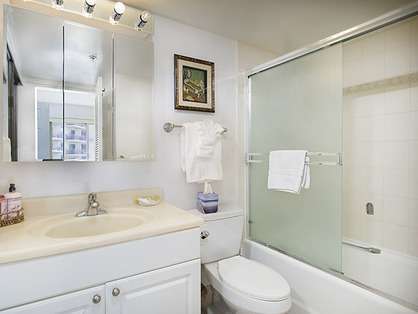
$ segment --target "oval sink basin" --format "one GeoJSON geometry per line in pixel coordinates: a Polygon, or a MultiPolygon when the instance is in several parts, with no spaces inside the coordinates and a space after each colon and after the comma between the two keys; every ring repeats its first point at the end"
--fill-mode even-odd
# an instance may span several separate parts
{"type": "Polygon", "coordinates": [[[111,233],[123,231],[139,226],[143,223],[142,219],[133,215],[120,215],[102,214],[104,215],[85,217],[75,217],[59,223],[48,229],[45,235],[51,238],[71,238],[95,236],[111,233]]]}

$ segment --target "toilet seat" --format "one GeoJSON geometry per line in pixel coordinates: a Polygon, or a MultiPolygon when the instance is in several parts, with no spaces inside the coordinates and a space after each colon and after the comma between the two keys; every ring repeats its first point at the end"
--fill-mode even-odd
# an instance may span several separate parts
{"type": "Polygon", "coordinates": [[[251,298],[266,301],[280,301],[289,298],[290,294],[290,288],[288,284],[281,275],[272,269],[258,262],[239,256],[235,256],[230,258],[222,260],[218,262],[218,271],[220,279],[232,288],[235,289],[251,298]]]}
{"type": "Polygon", "coordinates": [[[241,309],[252,313],[275,314],[285,313],[291,308],[290,288],[285,280],[275,271],[257,262],[249,260],[244,257],[239,256],[236,256],[219,261],[207,264],[203,264],[211,284],[222,296],[227,303],[237,309],[241,309]],[[262,278],[257,279],[256,274],[260,274],[262,278]],[[267,274],[271,276],[272,280],[267,278],[267,274]],[[274,285],[273,280],[279,280],[274,285]]]}

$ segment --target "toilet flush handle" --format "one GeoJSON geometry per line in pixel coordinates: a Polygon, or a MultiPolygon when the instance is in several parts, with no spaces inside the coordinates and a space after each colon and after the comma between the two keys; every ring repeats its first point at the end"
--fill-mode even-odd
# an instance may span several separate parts
{"type": "Polygon", "coordinates": [[[207,231],[201,231],[200,236],[202,240],[207,238],[208,236],[209,238],[210,233],[207,231]]]}

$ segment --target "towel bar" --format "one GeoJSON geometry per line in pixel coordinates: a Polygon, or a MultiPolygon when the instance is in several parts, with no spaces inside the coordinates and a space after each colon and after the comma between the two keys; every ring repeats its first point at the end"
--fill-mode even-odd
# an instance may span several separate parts
{"type": "MultiPolygon", "coordinates": [[[[175,128],[179,128],[183,127],[182,125],[178,125],[171,122],[166,122],[165,124],[164,122],[163,128],[165,132],[169,133],[175,128]]],[[[227,128],[223,128],[223,131],[220,133],[222,134],[226,133],[228,130],[227,128]]]]}
{"type": "MultiPolygon", "coordinates": [[[[316,157],[334,157],[332,156],[338,157],[338,161],[311,161],[307,164],[311,165],[320,166],[341,166],[343,165],[342,158],[342,154],[340,153],[315,152],[314,152],[308,152],[307,155],[311,157],[313,156],[316,157]]],[[[247,157],[246,162],[250,164],[251,163],[261,163],[264,161],[263,160],[253,158],[263,155],[260,153],[247,153],[247,157]]]]}

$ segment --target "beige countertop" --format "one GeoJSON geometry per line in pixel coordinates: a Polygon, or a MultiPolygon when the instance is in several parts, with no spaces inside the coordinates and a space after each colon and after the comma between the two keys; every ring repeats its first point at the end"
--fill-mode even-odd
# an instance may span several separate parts
{"type": "MultiPolygon", "coordinates": [[[[0,264],[13,262],[71,252],[145,238],[198,227],[203,224],[203,219],[186,211],[164,202],[158,205],[150,207],[142,207],[132,204],[108,207],[104,207],[108,212],[108,219],[117,216],[133,217],[141,220],[141,224],[122,231],[79,237],[54,238],[46,235],[51,226],[59,227],[60,221],[81,221],[88,218],[94,221],[95,217],[74,217],[76,210],[66,210],[65,213],[48,210],[38,210],[37,215],[32,212],[26,216],[24,222],[15,225],[0,228],[0,264]]],[[[37,200],[37,204],[31,207],[38,207],[46,202],[37,200]]]]}

